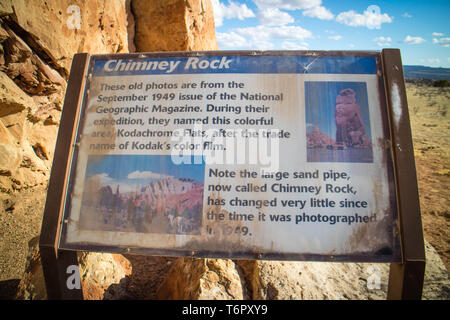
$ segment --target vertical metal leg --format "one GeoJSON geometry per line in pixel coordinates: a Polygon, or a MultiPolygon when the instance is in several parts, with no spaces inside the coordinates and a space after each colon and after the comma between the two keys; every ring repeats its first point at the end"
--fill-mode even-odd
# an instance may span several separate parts
{"type": "Polygon", "coordinates": [[[89,61],[89,55],[86,53],[74,55],[71,68],[70,77],[65,99],[55,151],[44,214],[42,223],[39,246],[43,271],[47,289],[47,295],[48,299],[82,299],[82,293],[81,289],[69,289],[66,283],[71,274],[67,274],[67,269],[71,264],[78,267],[77,254],[73,251],[64,251],[58,250],[58,244],[60,233],[61,222],[63,214],[64,196],[69,175],[70,161],[72,153],[72,144],[75,136],[74,132],[76,131],[75,125],[78,112],[81,107],[81,103],[86,72],[89,61]]]}
{"type": "Polygon", "coordinates": [[[415,164],[410,122],[400,51],[396,49],[383,49],[382,55],[387,103],[389,112],[390,125],[393,144],[393,156],[395,172],[400,235],[402,255],[402,263],[391,263],[388,290],[388,299],[421,299],[426,264],[422,225],[415,164]]]}
{"type": "MultiPolygon", "coordinates": [[[[79,277],[79,271],[78,274],[71,272],[67,273],[67,271],[69,266],[76,266],[78,269],[77,253],[74,251],[56,251],[55,248],[49,247],[40,247],[40,252],[43,271],[47,289],[47,298],[51,300],[82,300],[83,296],[81,286],[82,285],[71,288],[66,284],[69,277],[79,277]]],[[[81,285],[81,279],[77,279],[81,285]]]]}
{"type": "Polygon", "coordinates": [[[391,263],[390,268],[388,290],[387,299],[392,300],[421,300],[424,279],[425,267],[425,261],[408,261],[404,263],[391,263]]]}

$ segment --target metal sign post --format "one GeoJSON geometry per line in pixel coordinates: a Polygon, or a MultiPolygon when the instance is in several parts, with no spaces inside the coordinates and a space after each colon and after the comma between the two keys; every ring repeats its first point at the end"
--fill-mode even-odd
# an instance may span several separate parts
{"type": "Polygon", "coordinates": [[[71,265],[78,265],[77,254],[75,251],[65,251],[57,249],[61,230],[61,225],[65,198],[67,190],[67,183],[70,167],[71,157],[73,153],[72,145],[75,140],[76,126],[79,113],[81,106],[84,87],[86,79],[86,75],[89,58],[88,54],[76,54],[72,63],[69,82],[66,94],[54,156],[43,220],[41,230],[39,246],[44,275],[46,283],[48,299],[82,299],[82,289],[68,289],[66,282],[68,277],[67,268],[71,265]]]}
{"type": "Polygon", "coordinates": [[[77,266],[77,251],[87,251],[218,258],[308,261],[391,262],[388,299],[421,299],[425,264],[424,247],[410,126],[399,50],[387,49],[380,52],[314,51],[229,52],[225,51],[106,55],[76,54],[73,60],[56,148],[40,239],[40,250],[49,299],[82,299],[82,288],[71,285],[73,266],[77,266]],[[255,162],[254,154],[262,156],[255,162]]]}
{"type": "Polygon", "coordinates": [[[392,140],[392,150],[394,162],[399,213],[399,226],[402,249],[402,263],[391,263],[388,290],[388,299],[421,299],[425,269],[425,253],[416,173],[409,115],[401,58],[399,50],[388,49],[382,51],[383,65],[385,76],[386,95],[389,109],[389,115],[392,140]]]}

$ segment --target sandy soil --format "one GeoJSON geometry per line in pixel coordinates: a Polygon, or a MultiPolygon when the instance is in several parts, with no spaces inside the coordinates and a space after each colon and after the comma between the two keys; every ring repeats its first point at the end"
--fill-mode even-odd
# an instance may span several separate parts
{"type": "Polygon", "coordinates": [[[10,298],[14,293],[25,270],[25,266],[28,249],[28,242],[34,237],[40,235],[41,224],[47,192],[45,188],[37,188],[37,189],[21,192],[11,196],[0,193],[0,295],[0,299],[10,298]]]}
{"type": "Polygon", "coordinates": [[[412,131],[417,175],[418,179],[422,218],[425,237],[433,246],[440,255],[448,270],[450,266],[450,248],[449,244],[450,238],[449,232],[450,222],[450,109],[450,88],[437,88],[407,84],[407,95],[412,131]]]}
{"type": "MultiPolygon", "coordinates": [[[[407,84],[407,90],[419,187],[422,217],[425,237],[436,249],[442,258],[448,270],[450,266],[449,236],[450,206],[450,113],[448,109],[450,104],[450,88],[437,88],[407,84]]],[[[0,299],[10,298],[14,296],[15,290],[24,271],[29,240],[38,235],[40,231],[42,215],[44,209],[46,194],[46,188],[40,188],[11,195],[0,194],[0,299]]],[[[171,259],[167,258],[137,257],[128,257],[135,267],[139,265],[141,269],[135,271],[130,283],[137,286],[144,276],[149,277],[149,269],[153,270],[154,282],[152,287],[146,288],[148,298],[153,296],[158,284],[170,265],[171,259]]],[[[141,297],[143,292],[132,294],[141,297]]],[[[115,292],[110,292],[113,297],[115,292]]]]}

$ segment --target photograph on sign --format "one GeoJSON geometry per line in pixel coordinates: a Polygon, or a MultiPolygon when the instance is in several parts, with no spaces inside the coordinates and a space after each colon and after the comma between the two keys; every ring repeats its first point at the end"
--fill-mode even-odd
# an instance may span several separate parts
{"type": "Polygon", "coordinates": [[[216,52],[195,55],[183,54],[139,54],[91,56],[72,160],[59,247],[64,249],[144,252],[164,255],[305,260],[368,261],[392,261],[399,260],[395,187],[389,151],[385,146],[389,136],[379,53],[306,55],[299,53],[257,54],[216,52]]]}
{"type": "Polygon", "coordinates": [[[93,155],[88,158],[88,164],[84,186],[79,224],[81,230],[92,230],[155,233],[188,234],[199,234],[202,226],[204,166],[182,164],[175,167],[170,156],[146,156],[113,155],[103,156],[93,155]]]}
{"type": "Polygon", "coordinates": [[[370,137],[370,124],[366,83],[362,82],[305,82],[305,101],[307,128],[307,145],[308,162],[373,162],[372,145],[370,137]]]}

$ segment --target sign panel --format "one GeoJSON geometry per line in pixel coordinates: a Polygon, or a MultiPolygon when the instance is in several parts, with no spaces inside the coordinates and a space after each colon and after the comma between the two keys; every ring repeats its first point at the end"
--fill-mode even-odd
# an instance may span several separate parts
{"type": "Polygon", "coordinates": [[[399,261],[395,188],[389,145],[389,134],[380,53],[230,52],[199,53],[136,54],[91,56],[72,163],[59,248],[65,249],[131,252],[166,255],[301,260],[367,261],[399,261]]]}

